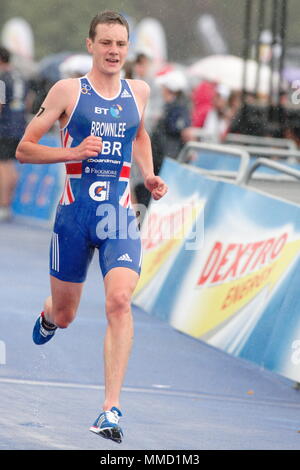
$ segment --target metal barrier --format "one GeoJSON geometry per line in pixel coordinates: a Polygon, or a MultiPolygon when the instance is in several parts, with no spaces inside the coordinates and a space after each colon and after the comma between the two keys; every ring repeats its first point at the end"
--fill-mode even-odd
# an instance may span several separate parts
{"type": "Polygon", "coordinates": [[[181,163],[187,163],[197,167],[201,172],[203,174],[207,175],[233,179],[238,183],[248,167],[250,163],[250,158],[249,154],[245,149],[217,144],[196,142],[189,142],[184,147],[179,154],[177,160],[181,163]]]}
{"type": "Polygon", "coordinates": [[[292,163],[300,163],[300,151],[296,149],[283,149],[270,147],[254,146],[251,145],[243,147],[238,146],[236,147],[240,149],[245,149],[249,153],[250,157],[265,157],[270,159],[274,158],[283,159],[292,163]]]}
{"type": "Polygon", "coordinates": [[[210,132],[204,128],[195,127],[191,127],[192,132],[196,139],[199,139],[199,141],[207,143],[218,143],[219,141],[217,136],[212,132],[210,132]]]}
{"type": "Polygon", "coordinates": [[[284,149],[297,150],[296,144],[293,140],[289,139],[257,136],[241,134],[228,133],[226,137],[225,144],[235,144],[248,146],[249,145],[256,146],[281,148],[284,149]]]}
{"type": "Polygon", "coordinates": [[[293,177],[300,179],[300,171],[296,169],[287,166],[275,161],[269,160],[265,158],[259,158],[254,162],[252,166],[248,167],[244,173],[241,178],[241,184],[247,184],[249,181],[254,172],[261,166],[265,166],[272,169],[290,176],[293,177]]]}
{"type": "Polygon", "coordinates": [[[298,163],[291,163],[292,156],[299,158],[300,152],[294,150],[278,149],[260,147],[241,147],[225,145],[194,142],[187,143],[178,156],[178,161],[195,167],[201,174],[233,182],[238,185],[246,185],[261,191],[266,194],[291,202],[300,204],[300,196],[298,176],[300,174],[300,158],[298,163]],[[285,164],[272,159],[272,155],[276,158],[284,159],[285,164]],[[257,155],[257,152],[268,157],[269,158],[262,158],[257,155]]]}
{"type": "MultiPolygon", "coordinates": [[[[297,145],[292,139],[282,138],[266,137],[241,134],[227,133],[225,140],[221,144],[228,145],[246,146],[244,147],[253,146],[262,148],[266,147],[270,147],[285,150],[297,150],[297,145]]],[[[207,143],[221,143],[216,135],[214,133],[210,132],[203,128],[191,127],[194,136],[202,142],[207,143]]]]}
{"type": "Polygon", "coordinates": [[[291,167],[275,161],[264,158],[258,158],[252,165],[247,168],[239,180],[239,185],[250,187],[276,197],[298,204],[300,204],[300,170],[291,167]],[[267,168],[267,172],[261,171],[263,167],[267,168]],[[255,173],[259,168],[259,172],[255,173]]]}

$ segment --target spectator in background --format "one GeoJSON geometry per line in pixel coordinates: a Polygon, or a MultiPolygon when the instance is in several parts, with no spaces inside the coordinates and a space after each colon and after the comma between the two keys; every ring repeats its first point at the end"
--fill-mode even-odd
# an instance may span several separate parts
{"type": "Polygon", "coordinates": [[[18,175],[15,164],[15,155],[17,146],[24,132],[26,124],[26,112],[25,108],[26,86],[24,80],[11,64],[9,51],[3,47],[0,47],[0,79],[4,85],[5,89],[5,102],[0,105],[0,221],[5,221],[11,219],[11,205],[18,178],[18,175]]]}
{"type": "Polygon", "coordinates": [[[154,155],[154,162],[156,166],[156,171],[159,172],[163,159],[167,157],[176,159],[183,145],[181,134],[183,130],[191,125],[190,116],[190,104],[185,93],[187,89],[187,82],[184,75],[179,71],[172,71],[157,78],[157,83],[160,85],[164,104],[163,109],[163,113],[152,133],[152,144],[154,155]]]}
{"type": "Polygon", "coordinates": [[[213,100],[216,93],[216,84],[212,82],[206,81],[202,81],[199,85],[194,88],[191,95],[192,106],[191,117],[191,126],[201,128],[204,124],[206,117],[208,113],[213,107],[213,100]]]}
{"type": "Polygon", "coordinates": [[[242,104],[242,91],[238,90],[232,90],[230,94],[228,100],[228,109],[227,114],[229,122],[229,129],[230,129],[232,121],[234,120],[236,115],[238,114],[242,104]]]}
{"type": "Polygon", "coordinates": [[[213,99],[213,106],[207,114],[204,121],[203,128],[207,133],[213,137],[211,138],[217,142],[221,142],[224,138],[228,130],[229,123],[230,119],[228,112],[229,111],[228,102],[230,91],[226,86],[220,84],[217,86],[215,95],[213,99]]]}
{"type": "MultiPolygon", "coordinates": [[[[154,165],[154,173],[158,174],[162,165],[164,158],[167,157],[176,159],[184,143],[181,136],[182,131],[190,125],[190,109],[189,102],[185,93],[187,87],[187,83],[184,75],[178,71],[172,71],[157,78],[157,82],[160,86],[164,104],[163,108],[163,112],[152,133],[151,137],[154,165]]],[[[149,193],[143,190],[142,185],[137,185],[135,189],[137,202],[146,206],[148,205],[150,200],[149,193]]]]}
{"type": "Polygon", "coordinates": [[[151,90],[150,98],[145,113],[145,126],[148,132],[151,133],[159,118],[161,114],[163,105],[160,90],[156,83],[155,78],[155,73],[152,54],[148,49],[142,49],[136,51],[135,58],[132,65],[133,69],[132,78],[136,79],[140,79],[146,82],[150,86],[151,90]]]}
{"type": "Polygon", "coordinates": [[[255,93],[253,92],[246,92],[245,95],[240,97],[240,106],[237,110],[236,114],[232,117],[229,129],[229,133],[233,133],[250,135],[259,136],[264,136],[268,134],[269,124],[266,111],[268,107],[260,105],[255,93]]]}
{"type": "MultiPolygon", "coordinates": [[[[201,130],[203,131],[203,135],[205,139],[211,142],[221,142],[225,137],[232,119],[232,113],[236,111],[229,107],[229,102],[230,90],[223,85],[219,84],[216,88],[212,100],[212,104],[209,108],[204,106],[205,112],[201,115],[201,130]]],[[[193,120],[194,126],[185,129],[182,135],[184,142],[202,140],[198,131],[199,127],[195,126],[195,122],[193,120]]],[[[197,124],[200,124],[199,120],[197,124]]],[[[199,114],[200,116],[200,109],[199,114]]]]}
{"type": "MultiPolygon", "coordinates": [[[[160,89],[157,85],[155,78],[155,73],[152,52],[145,48],[140,48],[135,51],[135,55],[131,63],[127,64],[124,70],[125,78],[139,79],[145,81],[150,87],[151,91],[145,114],[145,127],[150,136],[162,112],[162,108],[163,102],[160,89]]],[[[144,189],[143,178],[138,167],[133,160],[131,168],[131,179],[130,183],[131,187],[131,199],[134,204],[139,203],[147,205],[150,198],[148,191],[144,189]]]]}
{"type": "Polygon", "coordinates": [[[133,69],[134,65],[132,61],[129,60],[125,62],[122,72],[122,78],[127,79],[133,79],[134,73],[133,74],[133,69]]]}
{"type": "Polygon", "coordinates": [[[152,63],[152,55],[149,50],[144,49],[142,50],[137,50],[136,53],[134,61],[134,72],[135,76],[146,81],[153,76],[152,63]]]}

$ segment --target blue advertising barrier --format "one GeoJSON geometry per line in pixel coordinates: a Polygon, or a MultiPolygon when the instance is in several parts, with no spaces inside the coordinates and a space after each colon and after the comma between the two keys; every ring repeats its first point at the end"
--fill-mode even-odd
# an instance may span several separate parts
{"type": "Polygon", "coordinates": [[[169,191],[162,200],[151,203],[142,228],[144,255],[141,277],[134,295],[134,302],[151,314],[161,318],[180,331],[202,340],[235,356],[245,358],[294,380],[300,381],[300,319],[299,314],[300,236],[300,206],[221,179],[207,177],[191,166],[165,159],[160,175],[168,183],[169,191]]]}
{"type": "MultiPolygon", "coordinates": [[[[47,223],[52,221],[55,209],[63,186],[64,168],[64,164],[17,164],[19,176],[19,181],[16,189],[12,206],[13,215],[29,218],[38,222],[47,223]]],[[[58,137],[48,134],[41,139],[39,143],[47,146],[54,147],[61,146],[58,137]]]]}

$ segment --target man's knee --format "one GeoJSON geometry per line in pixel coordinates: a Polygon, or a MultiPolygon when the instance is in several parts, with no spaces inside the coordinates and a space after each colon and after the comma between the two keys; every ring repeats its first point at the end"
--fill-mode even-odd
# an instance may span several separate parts
{"type": "Polygon", "coordinates": [[[52,310],[52,316],[54,324],[59,328],[63,329],[67,328],[74,319],[76,312],[74,309],[70,308],[56,308],[52,310]]]}
{"type": "Polygon", "coordinates": [[[131,296],[129,292],[125,289],[119,289],[121,290],[113,291],[107,295],[106,304],[106,311],[108,316],[118,316],[126,314],[130,312],[131,296]]]}

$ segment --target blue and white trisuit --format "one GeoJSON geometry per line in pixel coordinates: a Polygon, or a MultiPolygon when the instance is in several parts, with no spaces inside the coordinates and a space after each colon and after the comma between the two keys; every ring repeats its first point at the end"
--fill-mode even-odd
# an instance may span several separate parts
{"type": "Polygon", "coordinates": [[[82,282],[86,279],[87,270],[95,249],[99,249],[99,261],[103,276],[112,268],[120,266],[130,268],[140,274],[141,260],[141,244],[140,235],[134,211],[131,207],[129,182],[133,143],[140,123],[140,115],[132,89],[126,80],[120,80],[120,88],[116,97],[108,99],[100,95],[92,86],[87,76],[78,79],[80,83],[77,102],[67,124],[61,131],[62,147],[76,147],[87,137],[93,135],[102,137],[103,145],[101,153],[96,157],[92,157],[85,160],[66,163],[66,177],[63,193],[58,205],[51,243],[50,256],[50,274],[64,281],[82,282]]]}

